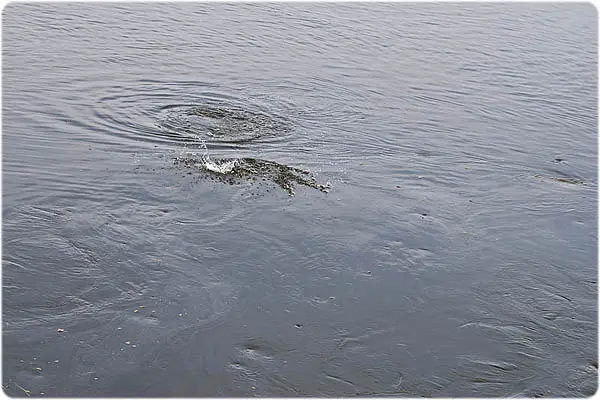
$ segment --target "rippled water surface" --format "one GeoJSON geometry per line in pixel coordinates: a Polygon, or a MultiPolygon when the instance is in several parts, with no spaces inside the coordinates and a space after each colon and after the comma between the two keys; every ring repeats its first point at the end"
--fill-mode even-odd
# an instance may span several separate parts
{"type": "Polygon", "coordinates": [[[3,71],[2,380],[4,391],[12,396],[589,396],[597,389],[597,12],[590,4],[306,3],[93,3],[12,3],[3,9],[2,32],[3,71]]]}

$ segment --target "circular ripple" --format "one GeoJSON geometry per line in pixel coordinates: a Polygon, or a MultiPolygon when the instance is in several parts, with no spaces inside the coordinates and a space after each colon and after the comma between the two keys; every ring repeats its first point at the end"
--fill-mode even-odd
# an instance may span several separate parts
{"type": "Polygon", "coordinates": [[[285,116],[294,114],[293,105],[264,96],[248,96],[240,91],[220,91],[216,86],[197,82],[177,82],[168,84],[163,82],[141,81],[134,85],[117,86],[106,88],[92,86],[88,92],[94,93],[95,100],[92,107],[79,106],[86,102],[78,102],[71,110],[71,115],[64,115],[65,121],[77,128],[85,128],[96,136],[93,140],[114,144],[114,138],[159,144],[171,144],[178,145],[204,141],[206,145],[220,148],[229,147],[236,148],[254,141],[271,142],[287,141],[294,124],[285,116]]]}
{"type": "Polygon", "coordinates": [[[191,140],[198,139],[209,142],[234,143],[245,143],[261,138],[276,138],[286,134],[289,130],[289,126],[283,118],[252,108],[248,105],[244,106],[236,104],[231,104],[213,99],[205,99],[198,104],[185,104],[165,105],[161,110],[162,115],[159,124],[164,134],[170,137],[180,137],[185,140],[191,140]]]}

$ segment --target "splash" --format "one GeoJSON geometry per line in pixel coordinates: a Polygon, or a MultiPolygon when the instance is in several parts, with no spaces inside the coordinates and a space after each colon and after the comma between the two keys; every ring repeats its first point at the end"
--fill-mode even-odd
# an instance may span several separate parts
{"type": "MultiPolygon", "coordinates": [[[[327,193],[330,187],[329,183],[320,185],[313,174],[309,171],[266,160],[251,158],[229,158],[211,159],[204,136],[191,134],[192,141],[184,144],[184,148],[180,155],[174,159],[175,164],[186,168],[195,170],[221,182],[232,184],[238,184],[244,182],[254,182],[258,184],[272,182],[279,186],[291,196],[294,196],[294,189],[296,185],[302,185],[327,193]],[[189,151],[192,146],[201,151],[189,151]]],[[[219,109],[196,108],[193,113],[202,117],[225,120],[238,120],[246,123],[253,120],[253,116],[248,116],[244,113],[238,114],[223,111],[219,109]]],[[[259,125],[266,125],[264,122],[253,127],[255,128],[259,125]]]]}
{"type": "Polygon", "coordinates": [[[176,163],[183,164],[189,167],[194,167],[219,174],[227,174],[232,173],[239,162],[238,159],[224,160],[219,160],[215,161],[211,159],[208,149],[204,140],[196,134],[193,141],[184,144],[184,148],[178,157],[175,158],[176,163]],[[196,151],[191,151],[189,147],[199,145],[203,152],[200,154],[196,151]]]}
{"type": "Polygon", "coordinates": [[[210,171],[221,174],[227,174],[232,172],[238,163],[238,160],[236,159],[217,162],[211,160],[205,141],[197,136],[197,139],[201,144],[205,152],[202,155],[202,161],[204,168],[210,171]]]}
{"type": "Polygon", "coordinates": [[[233,172],[238,163],[237,159],[219,162],[214,162],[209,159],[203,159],[204,166],[207,170],[221,174],[228,174],[233,172]]]}
{"type": "Polygon", "coordinates": [[[198,156],[192,156],[188,153],[174,159],[175,164],[187,168],[196,170],[200,173],[209,174],[210,177],[224,183],[235,184],[239,184],[245,182],[251,182],[257,184],[271,182],[279,186],[291,196],[295,195],[294,191],[295,185],[300,185],[316,189],[325,193],[327,193],[330,187],[329,183],[325,184],[319,184],[313,174],[309,171],[281,164],[271,161],[252,158],[246,158],[224,159],[212,160],[206,151],[199,159],[198,156]]]}

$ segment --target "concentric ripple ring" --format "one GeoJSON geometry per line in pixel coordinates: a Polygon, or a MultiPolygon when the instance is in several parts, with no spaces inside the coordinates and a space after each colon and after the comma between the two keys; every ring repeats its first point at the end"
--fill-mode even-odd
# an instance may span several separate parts
{"type": "Polygon", "coordinates": [[[178,136],[185,139],[193,139],[216,143],[246,143],[261,138],[273,138],[286,134],[290,129],[289,124],[282,118],[269,113],[234,104],[220,103],[213,101],[206,101],[198,104],[172,104],[164,106],[160,111],[162,115],[159,124],[165,135],[172,136],[178,136]]]}
{"type": "Polygon", "coordinates": [[[254,141],[274,143],[287,142],[298,123],[291,116],[296,115],[295,105],[287,101],[273,98],[266,94],[249,94],[239,90],[225,90],[202,82],[178,82],[174,84],[152,81],[140,81],[134,85],[90,88],[98,97],[94,107],[80,107],[76,101],[69,113],[60,113],[61,118],[73,126],[88,129],[96,134],[95,140],[104,143],[117,143],[111,137],[128,141],[132,140],[164,146],[187,144],[194,142],[202,142],[213,148],[237,148],[248,145],[254,141]]]}

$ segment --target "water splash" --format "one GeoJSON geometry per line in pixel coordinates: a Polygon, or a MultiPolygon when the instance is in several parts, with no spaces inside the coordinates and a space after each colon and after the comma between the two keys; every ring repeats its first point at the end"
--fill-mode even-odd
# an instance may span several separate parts
{"type": "Polygon", "coordinates": [[[215,161],[211,159],[209,152],[204,139],[195,134],[193,142],[185,143],[182,151],[178,157],[176,157],[176,162],[184,162],[190,166],[197,167],[201,169],[217,173],[218,174],[227,174],[232,173],[239,162],[238,158],[227,160],[221,160],[215,161]],[[198,143],[203,151],[199,154],[195,151],[190,151],[190,146],[195,145],[197,147],[198,143]]]}
{"type": "Polygon", "coordinates": [[[232,173],[234,169],[238,163],[238,159],[223,161],[219,163],[218,162],[214,162],[209,159],[203,159],[204,166],[207,170],[221,174],[227,174],[232,173]]]}
{"type": "Polygon", "coordinates": [[[207,170],[221,174],[227,174],[232,172],[238,163],[238,159],[229,160],[225,160],[220,162],[216,162],[211,159],[205,141],[197,136],[197,139],[201,144],[205,152],[202,155],[202,161],[203,165],[207,170]]]}
{"type": "Polygon", "coordinates": [[[301,185],[313,188],[326,193],[330,189],[330,184],[319,184],[313,174],[309,171],[281,164],[271,161],[252,158],[218,159],[220,160],[212,161],[206,151],[199,159],[197,153],[188,153],[174,159],[174,163],[182,167],[196,170],[201,173],[203,172],[213,178],[225,183],[234,184],[238,184],[244,182],[253,182],[257,184],[269,181],[279,186],[291,196],[294,196],[294,185],[301,185]]]}
{"type": "Polygon", "coordinates": [[[178,157],[174,159],[175,164],[187,168],[195,169],[201,172],[208,173],[219,180],[231,184],[253,181],[270,181],[278,185],[292,197],[294,193],[294,185],[301,185],[313,188],[326,193],[330,187],[329,183],[323,185],[318,183],[315,176],[309,171],[281,164],[271,161],[252,158],[223,158],[215,160],[211,159],[208,148],[204,139],[198,135],[194,135],[192,142],[185,143],[184,148],[178,157]],[[202,152],[188,150],[192,145],[200,148],[202,152]]]}

